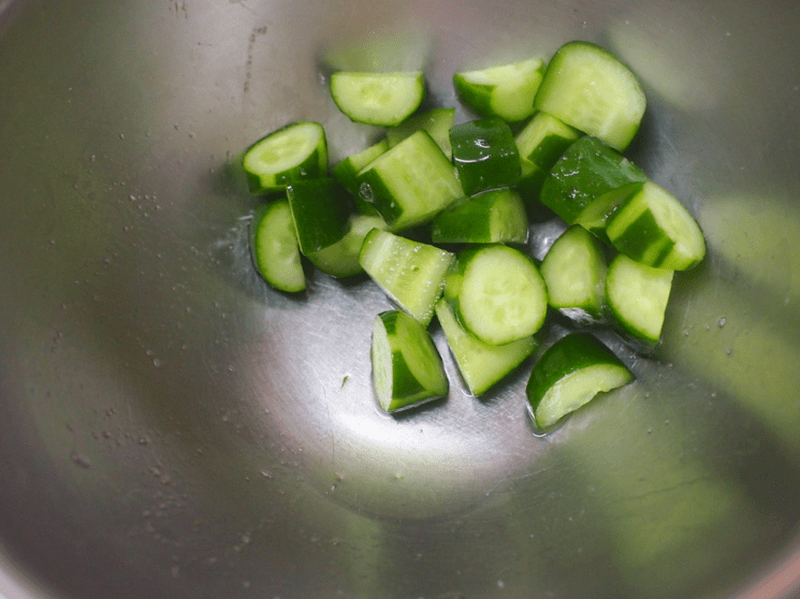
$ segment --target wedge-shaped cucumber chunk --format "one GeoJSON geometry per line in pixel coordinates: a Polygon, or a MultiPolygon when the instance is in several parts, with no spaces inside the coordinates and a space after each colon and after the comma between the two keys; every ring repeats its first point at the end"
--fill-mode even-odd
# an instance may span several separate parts
{"type": "Polygon", "coordinates": [[[472,195],[487,190],[512,186],[517,182],[521,171],[519,152],[512,133],[507,123],[496,117],[492,117],[456,125],[450,131],[450,138],[452,146],[452,158],[457,170],[459,179],[466,195],[472,195]]]}
{"type": "Polygon", "coordinates": [[[306,256],[330,246],[340,241],[346,233],[351,209],[351,196],[336,180],[328,178],[296,181],[287,186],[287,194],[300,250],[306,256]]]}
{"type": "Polygon", "coordinates": [[[354,195],[358,193],[359,184],[357,180],[357,176],[360,171],[375,159],[390,148],[388,138],[384,138],[365,149],[350,155],[345,158],[332,168],[331,173],[344,187],[354,195]]]}
{"type": "Polygon", "coordinates": [[[648,181],[621,203],[608,221],[605,232],[615,248],[637,261],[650,266],[673,270],[686,270],[698,264],[705,257],[705,241],[700,227],[683,205],[670,193],[654,183],[648,181]]]}
{"type": "Polygon", "coordinates": [[[310,179],[327,176],[328,164],[327,142],[323,127],[315,122],[301,122],[288,125],[269,134],[252,145],[244,154],[242,164],[247,177],[249,188],[252,193],[263,194],[284,190],[287,184],[303,179],[310,179]]]}
{"type": "Polygon", "coordinates": [[[464,328],[485,343],[492,345],[503,345],[534,334],[543,326],[547,311],[547,292],[545,282],[532,259],[520,250],[500,244],[491,244],[465,250],[458,254],[445,280],[445,297],[450,303],[464,328]]]}
{"type": "Polygon", "coordinates": [[[394,231],[399,231],[428,222],[435,215],[464,194],[452,164],[426,130],[419,130],[379,156],[363,169],[358,175],[359,191],[362,200],[374,204],[377,211],[394,231]]]}
{"type": "Polygon", "coordinates": [[[537,112],[517,135],[515,139],[521,159],[529,160],[539,168],[546,171],[550,170],[567,148],[580,137],[580,133],[576,130],[550,114],[543,112],[537,112]]]}
{"type": "Polygon", "coordinates": [[[539,200],[569,224],[574,224],[585,209],[603,194],[632,182],[644,182],[647,178],[644,172],[617,151],[596,137],[584,136],[573,143],[556,162],[545,179],[539,200]]]}
{"type": "Polygon", "coordinates": [[[380,407],[388,413],[413,407],[448,394],[449,384],[441,357],[425,327],[412,317],[399,309],[379,313],[374,320],[371,344],[371,355],[373,386],[380,407]]]}
{"type": "Polygon", "coordinates": [[[545,71],[545,64],[539,57],[484,69],[456,72],[453,77],[453,84],[460,99],[476,112],[486,117],[495,116],[509,122],[518,122],[530,117],[534,111],[534,100],[545,71]]]}
{"type": "Polygon", "coordinates": [[[435,108],[427,111],[412,115],[396,127],[388,128],[386,132],[386,138],[391,148],[422,128],[427,131],[443,152],[450,159],[452,151],[449,136],[449,130],[454,125],[455,109],[449,108],[435,108]]]}
{"type": "Polygon", "coordinates": [[[616,355],[594,336],[587,333],[578,332],[566,335],[549,347],[533,367],[526,391],[532,415],[539,430],[548,430],[568,414],[585,405],[600,393],[607,392],[633,382],[634,376],[616,355]]]}
{"type": "Polygon", "coordinates": [[[371,230],[375,228],[387,231],[388,227],[381,217],[361,214],[355,214],[350,217],[347,232],[339,241],[330,246],[307,255],[310,262],[317,268],[324,273],[337,278],[344,278],[354,276],[365,272],[359,261],[360,251],[366,236],[371,230]]]}
{"type": "Polygon", "coordinates": [[[533,335],[504,345],[491,345],[483,342],[465,330],[460,324],[448,303],[442,298],[436,305],[436,316],[444,332],[450,349],[462,377],[470,393],[476,396],[483,395],[518,367],[532,354],[538,344],[533,335]]]}
{"type": "Polygon", "coordinates": [[[535,100],[536,109],[549,113],[579,130],[601,139],[621,152],[628,146],[638,130],[646,107],[646,97],[638,80],[631,70],[611,53],[596,45],[581,40],[565,44],[555,53],[546,70],[535,100]]]}
{"type": "Polygon", "coordinates": [[[424,96],[425,90],[423,72],[398,72],[382,73],[337,71],[331,75],[330,88],[333,100],[342,112],[355,122],[379,126],[396,126],[417,110],[424,96]]]}
{"type": "Polygon", "coordinates": [[[250,247],[252,257],[258,271],[270,285],[284,292],[298,292],[306,289],[306,281],[288,200],[284,198],[260,204],[254,211],[250,226],[250,247]]]}
{"type": "Polygon", "coordinates": [[[435,305],[442,293],[445,275],[455,257],[453,253],[379,229],[373,229],[366,236],[359,255],[359,262],[364,270],[395,303],[425,326],[429,324],[433,314],[435,305]]]}
{"type": "Polygon", "coordinates": [[[580,226],[574,225],[562,234],[552,245],[541,263],[540,270],[547,286],[549,305],[573,320],[583,323],[592,323],[601,321],[603,316],[606,262],[602,247],[599,240],[580,226]]]}
{"type": "Polygon", "coordinates": [[[525,207],[518,192],[509,188],[488,191],[474,196],[468,196],[457,201],[435,216],[431,224],[431,238],[434,243],[465,243],[469,244],[502,243],[523,244],[527,241],[529,230],[525,207]]]}
{"type": "Polygon", "coordinates": [[[617,254],[609,265],[606,278],[606,298],[609,309],[615,321],[624,332],[643,342],[643,349],[651,348],[660,341],[665,315],[673,280],[673,271],[651,267],[633,260],[623,254],[617,254]]]}

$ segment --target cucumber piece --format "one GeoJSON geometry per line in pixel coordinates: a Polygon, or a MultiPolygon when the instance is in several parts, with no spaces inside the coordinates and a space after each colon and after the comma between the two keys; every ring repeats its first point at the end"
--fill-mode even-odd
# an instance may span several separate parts
{"type": "Polygon", "coordinates": [[[469,122],[454,126],[450,131],[450,138],[452,146],[452,156],[461,184],[466,195],[473,195],[482,191],[514,185],[518,180],[521,170],[519,154],[511,129],[503,120],[495,117],[469,122]]]}
{"type": "Polygon", "coordinates": [[[540,266],[540,271],[547,285],[548,301],[551,306],[569,318],[581,323],[594,323],[602,320],[603,313],[605,278],[607,266],[603,250],[597,238],[578,225],[573,225],[560,236],[549,249],[540,266]]]}
{"type": "Polygon", "coordinates": [[[548,172],[527,159],[521,158],[521,174],[515,186],[522,199],[525,206],[529,221],[537,221],[546,220],[552,218],[553,214],[546,206],[539,201],[542,188],[548,172]]]}
{"type": "Polygon", "coordinates": [[[279,290],[287,292],[298,292],[306,289],[306,281],[291,213],[287,199],[283,198],[260,204],[254,211],[249,230],[249,239],[252,258],[257,270],[270,285],[279,290]]]}
{"type": "Polygon", "coordinates": [[[535,100],[536,109],[549,113],[575,128],[603,140],[613,148],[622,151],[628,146],[638,130],[646,107],[646,96],[637,78],[627,66],[608,51],[594,44],[581,41],[574,41],[563,45],[554,55],[546,70],[535,100]]]}
{"type": "Polygon", "coordinates": [[[419,130],[379,156],[360,172],[357,179],[359,183],[359,194],[363,200],[374,204],[377,211],[394,231],[401,231],[427,222],[437,213],[465,194],[455,175],[453,166],[436,143],[425,130],[419,130]]]}
{"type": "Polygon", "coordinates": [[[342,239],[328,247],[308,254],[309,261],[321,271],[336,278],[350,277],[364,272],[359,260],[359,254],[366,235],[374,228],[387,231],[388,227],[381,217],[361,214],[355,214],[350,217],[348,229],[342,239]]]}
{"type": "Polygon", "coordinates": [[[573,143],[557,161],[550,171],[542,186],[540,201],[547,206],[568,224],[574,224],[579,215],[596,199],[603,194],[632,182],[645,182],[647,178],[643,171],[617,151],[596,137],[584,136],[573,143]]]}
{"type": "Polygon", "coordinates": [[[379,313],[374,320],[371,344],[371,356],[373,387],[380,407],[387,412],[403,410],[448,395],[449,385],[441,357],[425,327],[412,317],[398,309],[379,313]]]}
{"type": "Polygon", "coordinates": [[[364,270],[399,307],[427,326],[432,318],[435,305],[442,293],[445,275],[455,256],[451,253],[427,244],[420,243],[380,229],[372,229],[365,237],[359,256],[359,262],[364,270]]]}
{"type": "Polygon", "coordinates": [[[607,223],[619,206],[630,197],[641,190],[643,182],[634,182],[622,186],[600,195],[588,204],[575,219],[575,224],[580,225],[606,244],[611,245],[606,232],[607,223]]]}
{"type": "Polygon", "coordinates": [[[351,210],[351,196],[335,179],[325,179],[301,180],[288,185],[286,191],[300,251],[306,256],[335,244],[343,238],[346,232],[351,210]]]}
{"type": "Polygon", "coordinates": [[[383,73],[337,71],[331,75],[330,90],[334,101],[340,110],[354,122],[386,127],[396,126],[417,110],[424,96],[425,88],[422,71],[383,73]]]}
{"type": "Polygon", "coordinates": [[[315,122],[301,122],[288,125],[269,134],[250,146],[243,156],[242,163],[251,193],[262,194],[284,190],[287,184],[303,179],[327,176],[328,166],[328,156],[326,136],[323,127],[315,122]]]}
{"type": "Polygon", "coordinates": [[[527,241],[529,229],[525,207],[518,193],[511,189],[499,189],[489,191],[473,196],[467,196],[456,202],[435,216],[431,224],[431,238],[434,243],[508,243],[523,244],[527,241]]]}
{"type": "Polygon", "coordinates": [[[520,250],[499,244],[494,244],[464,250],[456,258],[445,281],[445,297],[451,303],[463,327],[486,344],[501,345],[532,335],[540,329],[544,322],[547,311],[547,292],[545,282],[533,261],[520,250]]]}
{"type": "Polygon", "coordinates": [[[578,332],[566,335],[549,347],[533,367],[526,389],[529,405],[537,428],[546,431],[568,414],[583,406],[597,395],[625,385],[633,381],[634,376],[615,354],[596,338],[590,334],[578,332]]]}
{"type": "Polygon", "coordinates": [[[537,112],[517,135],[515,139],[521,159],[528,160],[541,169],[549,171],[568,147],[580,137],[580,133],[576,130],[550,114],[543,112],[537,112]]]}
{"type": "Polygon", "coordinates": [[[667,306],[673,279],[673,271],[651,267],[635,261],[621,253],[616,255],[609,265],[606,278],[606,300],[610,311],[615,321],[622,330],[636,339],[642,341],[645,349],[652,347],[660,341],[667,306]]]}
{"type": "Polygon", "coordinates": [[[396,127],[389,128],[386,132],[387,140],[391,148],[412,134],[421,129],[427,131],[449,159],[452,153],[449,132],[454,123],[455,109],[449,108],[435,108],[419,114],[412,115],[396,127]]]}
{"type": "Polygon", "coordinates": [[[700,227],[683,205],[670,193],[654,183],[648,181],[622,203],[607,222],[606,233],[614,248],[637,261],[650,266],[672,270],[686,270],[698,264],[705,257],[705,242],[700,227]]]}
{"type": "Polygon", "coordinates": [[[363,150],[354,154],[348,156],[337,164],[332,170],[332,174],[348,191],[357,196],[359,187],[357,176],[360,171],[375,159],[389,149],[390,145],[387,138],[384,138],[363,150]]]}
{"type": "Polygon", "coordinates": [[[454,87],[461,101],[476,112],[486,117],[498,117],[508,122],[518,122],[530,117],[534,111],[534,100],[545,71],[545,63],[540,59],[534,58],[509,64],[476,70],[457,72],[453,77],[454,87]]]}
{"type": "Polygon", "coordinates": [[[533,335],[501,346],[486,344],[465,330],[459,323],[449,304],[442,298],[436,305],[435,311],[459,371],[470,393],[476,397],[484,394],[523,363],[533,352],[538,344],[533,335]]]}

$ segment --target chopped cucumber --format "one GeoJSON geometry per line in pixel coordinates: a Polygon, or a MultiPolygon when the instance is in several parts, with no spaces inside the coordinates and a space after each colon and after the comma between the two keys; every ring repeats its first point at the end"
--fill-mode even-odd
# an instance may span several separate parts
{"type": "Polygon", "coordinates": [[[431,224],[431,238],[434,243],[466,243],[470,244],[485,243],[503,243],[524,244],[527,240],[529,231],[526,211],[519,194],[513,189],[500,189],[488,191],[474,196],[468,196],[459,200],[435,216],[431,224]]]}
{"type": "Polygon", "coordinates": [[[453,84],[460,99],[473,110],[485,117],[498,117],[508,122],[518,122],[530,117],[534,111],[534,100],[545,70],[545,64],[541,59],[535,58],[514,63],[477,70],[457,72],[453,77],[453,84]]]}
{"type": "Polygon", "coordinates": [[[613,246],[633,259],[650,266],[673,270],[686,270],[698,264],[705,255],[705,242],[699,226],[687,210],[674,196],[658,185],[648,181],[621,203],[608,222],[606,232],[613,246]]]}
{"type": "Polygon", "coordinates": [[[327,175],[328,163],[327,141],[324,130],[321,125],[315,122],[300,122],[289,125],[271,133],[253,144],[243,156],[242,164],[247,177],[249,188],[252,193],[263,194],[284,190],[287,184],[303,179],[311,179],[327,175]]]}
{"type": "Polygon", "coordinates": [[[333,99],[341,111],[353,121],[373,125],[389,127],[398,125],[418,109],[424,96],[425,86],[422,72],[412,72],[376,73],[339,71],[332,74],[330,81],[330,88],[333,99]]]}
{"type": "Polygon", "coordinates": [[[469,196],[486,190],[511,186],[516,183],[520,175],[520,164],[519,153],[512,133],[507,123],[496,117],[478,120],[454,126],[450,131],[450,138],[452,146],[452,157],[464,192],[469,196]]]}
{"type": "Polygon", "coordinates": [[[359,193],[363,200],[373,203],[378,212],[393,230],[399,231],[428,222],[432,217],[464,194],[455,174],[453,166],[437,144],[425,130],[419,130],[379,156],[358,174],[359,193]]]}
{"type": "Polygon", "coordinates": [[[543,183],[539,200],[569,224],[574,224],[576,220],[587,207],[602,194],[632,182],[644,182],[647,178],[643,171],[614,149],[596,137],[584,136],[573,143],[556,162],[543,183]]]}
{"type": "Polygon", "coordinates": [[[618,207],[622,203],[641,189],[642,182],[633,182],[604,193],[597,197],[589,203],[585,207],[575,219],[575,224],[580,225],[605,243],[611,245],[606,232],[607,223],[618,207]]]}
{"type": "Polygon", "coordinates": [[[384,138],[365,149],[359,152],[348,156],[337,164],[331,171],[333,176],[347,189],[354,195],[358,195],[359,184],[357,180],[357,176],[360,171],[375,159],[389,149],[390,146],[388,138],[384,138]]]}
{"type": "Polygon", "coordinates": [[[622,151],[628,146],[638,130],[646,107],[646,100],[644,92],[636,77],[626,65],[605,49],[587,42],[576,41],[565,44],[555,53],[546,70],[535,100],[536,109],[549,113],[575,128],[603,140],[615,149],[622,151]]]}
{"type": "Polygon", "coordinates": [[[541,169],[549,171],[568,147],[580,137],[580,133],[576,130],[550,114],[543,112],[537,112],[517,135],[515,139],[519,152],[520,158],[529,161],[541,169]]]}
{"type": "Polygon", "coordinates": [[[333,179],[318,179],[297,181],[287,186],[287,194],[300,250],[305,256],[328,247],[340,241],[346,233],[350,212],[350,196],[342,186],[333,179]]]}
{"type": "Polygon", "coordinates": [[[426,326],[431,320],[436,302],[442,294],[445,276],[455,255],[428,244],[420,243],[380,229],[373,229],[365,237],[359,256],[359,261],[363,269],[396,304],[426,326]]]}
{"type": "Polygon", "coordinates": [[[399,310],[385,311],[376,316],[373,327],[371,347],[371,358],[374,390],[380,407],[388,413],[416,406],[423,402],[446,396],[449,390],[449,384],[441,357],[425,327],[412,317],[399,310]]]}
{"type": "Polygon", "coordinates": [[[651,267],[635,261],[623,254],[618,254],[609,265],[606,278],[606,297],[609,308],[616,322],[626,333],[643,342],[645,349],[659,343],[673,279],[673,271],[651,267]]]}
{"type": "Polygon", "coordinates": [[[586,404],[598,394],[626,385],[634,380],[633,375],[617,356],[595,337],[589,334],[577,332],[564,336],[547,349],[534,366],[526,388],[526,392],[535,423],[540,430],[549,429],[565,416],[586,404]]]}
{"type": "Polygon", "coordinates": [[[602,320],[606,266],[605,258],[599,240],[580,226],[574,225],[562,234],[552,245],[542,261],[540,270],[547,286],[549,304],[566,316],[580,323],[594,323],[602,320]]]}
{"type": "Polygon", "coordinates": [[[532,335],[543,326],[547,310],[547,292],[545,282],[533,261],[520,250],[499,244],[493,244],[465,250],[457,256],[445,281],[445,296],[452,305],[463,327],[486,344],[501,345],[532,335]]]}
{"type": "Polygon", "coordinates": [[[254,211],[250,226],[250,245],[252,257],[258,271],[270,285],[281,291],[298,292],[306,289],[306,282],[288,200],[284,198],[260,204],[254,211]]]}
{"type": "Polygon", "coordinates": [[[420,129],[427,131],[449,159],[452,153],[449,132],[454,123],[455,109],[449,108],[437,108],[413,115],[397,126],[387,129],[386,138],[391,148],[420,129]]]}
{"type": "Polygon", "coordinates": [[[435,307],[437,319],[441,326],[460,373],[470,393],[475,396],[482,395],[511,373],[531,355],[538,345],[537,341],[532,335],[504,345],[491,345],[483,342],[462,327],[446,301],[442,298],[435,307]]]}
{"type": "Polygon", "coordinates": [[[369,231],[375,228],[387,231],[388,227],[381,217],[359,214],[355,214],[350,217],[347,233],[339,241],[323,249],[311,253],[307,256],[313,265],[326,274],[339,278],[350,277],[365,272],[359,261],[359,254],[365,238],[369,231]]]}

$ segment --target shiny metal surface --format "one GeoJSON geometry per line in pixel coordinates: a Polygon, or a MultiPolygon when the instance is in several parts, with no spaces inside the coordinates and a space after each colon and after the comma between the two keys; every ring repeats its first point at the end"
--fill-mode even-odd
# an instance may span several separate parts
{"type": "MultiPolygon", "coordinates": [[[[53,598],[357,597],[770,598],[800,596],[800,376],[800,175],[800,4],[788,2],[477,1],[93,0],[6,2],[0,4],[0,588],[8,599],[53,598]],[[267,288],[251,268],[244,235],[253,203],[234,167],[238,153],[260,135],[299,117],[320,120],[328,129],[333,162],[375,138],[375,130],[352,125],[336,111],[325,90],[325,68],[425,68],[435,103],[454,105],[450,76],[456,68],[552,52],[563,42],[578,38],[600,42],[627,59],[643,78],[651,104],[632,156],[652,178],[683,198],[706,232],[710,255],[700,268],[679,277],[667,317],[665,343],[652,359],[637,358],[612,339],[638,377],[636,383],[589,405],[548,438],[533,436],[524,415],[524,370],[483,399],[471,398],[455,383],[448,399],[395,418],[380,414],[370,394],[368,354],[372,318],[389,303],[369,281],[343,283],[315,274],[305,299],[288,298],[267,288]]],[[[555,224],[538,225],[534,252],[551,239],[555,224]]]]}

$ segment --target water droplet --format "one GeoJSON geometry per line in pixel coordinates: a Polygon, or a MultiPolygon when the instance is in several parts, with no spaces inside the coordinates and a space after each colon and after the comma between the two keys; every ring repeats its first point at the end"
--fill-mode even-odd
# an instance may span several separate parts
{"type": "Polygon", "coordinates": [[[91,463],[88,457],[78,452],[77,450],[73,449],[70,454],[70,459],[78,466],[82,468],[87,469],[91,467],[91,463]]]}
{"type": "Polygon", "coordinates": [[[125,140],[125,136],[124,133],[120,133],[119,136],[120,140],[125,140]]]}
{"type": "Polygon", "coordinates": [[[154,367],[159,368],[163,365],[163,363],[160,359],[156,358],[154,360],[153,358],[153,363],[154,367]]]}
{"type": "Polygon", "coordinates": [[[727,321],[726,317],[720,317],[717,322],[718,326],[721,328],[722,328],[726,325],[727,321]]]}

